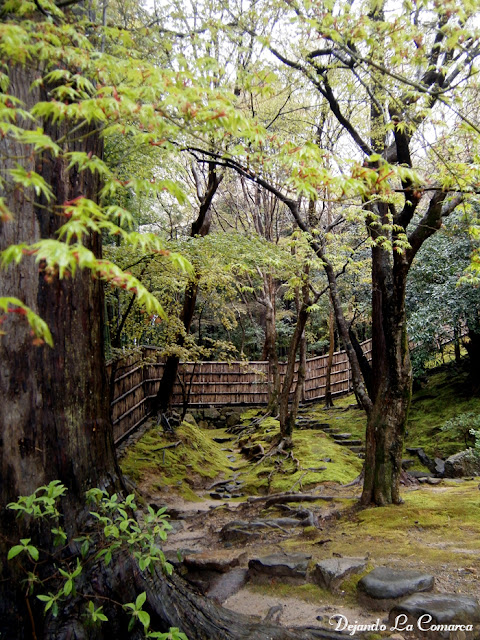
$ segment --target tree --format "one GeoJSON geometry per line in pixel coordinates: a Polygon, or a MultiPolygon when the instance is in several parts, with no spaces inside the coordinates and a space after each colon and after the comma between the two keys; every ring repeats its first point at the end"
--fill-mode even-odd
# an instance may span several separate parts
{"type": "MultiPolygon", "coordinates": [[[[468,224],[472,214],[466,215],[462,212],[458,212],[447,220],[442,230],[428,241],[419,252],[411,270],[406,302],[408,315],[409,335],[415,345],[412,358],[415,375],[422,375],[425,363],[443,348],[444,344],[453,342],[455,358],[458,364],[460,358],[460,349],[463,333],[467,332],[466,344],[475,346],[475,334],[480,333],[478,293],[464,275],[469,266],[472,249],[475,245],[468,236],[468,224]]],[[[478,383],[476,358],[473,352],[470,358],[471,379],[474,386],[478,383]]]]}
{"type": "MultiPolygon", "coordinates": [[[[475,190],[476,180],[473,169],[459,149],[463,140],[476,149],[478,128],[462,107],[463,87],[473,85],[479,48],[478,35],[473,27],[476,8],[473,3],[458,7],[430,4],[415,7],[407,2],[390,14],[386,3],[373,3],[368,6],[346,3],[312,5],[301,3],[281,3],[271,20],[272,36],[260,39],[280,63],[304,76],[344,131],[333,160],[343,174],[328,172],[321,149],[314,150],[312,143],[298,151],[295,165],[295,149],[290,149],[291,158],[283,161],[293,168],[289,184],[313,196],[327,184],[339,203],[357,198],[357,213],[364,222],[372,253],[372,316],[373,362],[368,372],[355,349],[341,306],[335,274],[323,235],[311,242],[324,262],[339,333],[351,363],[356,395],[367,413],[365,477],[362,503],[400,503],[399,485],[404,434],[411,394],[411,370],[406,326],[405,293],[409,269],[422,244],[441,226],[443,219],[465,200],[465,195],[475,190]],[[283,37],[284,19],[295,23],[299,35],[293,43],[283,37]],[[430,124],[442,118],[443,125],[435,140],[430,124]],[[427,139],[427,152],[421,145],[427,139]]],[[[277,189],[302,231],[314,231],[287,190],[277,189]]],[[[251,178],[262,184],[264,168],[251,178]]],[[[246,23],[237,16],[242,29],[246,23]]]]}
{"type": "MultiPolygon", "coordinates": [[[[133,554],[116,555],[109,567],[100,564],[86,551],[90,569],[80,580],[81,590],[101,596],[105,609],[114,609],[107,628],[88,626],[83,597],[69,586],[65,606],[43,616],[43,604],[25,587],[24,575],[13,563],[4,561],[8,549],[17,542],[33,539],[43,552],[31,575],[26,576],[35,589],[34,575],[53,586],[58,575],[44,527],[29,519],[15,520],[6,505],[20,494],[31,495],[40,484],[59,479],[68,489],[60,504],[61,526],[69,544],[56,557],[70,563],[81,555],[74,537],[92,524],[83,491],[95,484],[109,492],[122,490],[122,480],[115,460],[103,352],[103,279],[128,289],[144,302],[150,313],[162,313],[159,304],[143,289],[141,283],[101,257],[100,233],[114,233],[142,245],[146,251],[163,250],[158,238],[129,234],[110,218],[128,219],[127,212],[103,204],[115,181],[102,159],[102,136],[125,126],[119,114],[132,116],[132,104],[125,98],[138,88],[138,75],[149,71],[154,77],[153,84],[166,100],[169,96],[154,70],[138,63],[127,85],[132,62],[126,55],[112,59],[97,56],[85,35],[83,23],[74,16],[64,16],[51,1],[43,0],[40,10],[35,3],[11,3],[0,27],[2,57],[8,61],[8,73],[2,73],[2,109],[0,153],[2,157],[1,258],[6,271],[1,280],[2,307],[5,311],[0,349],[1,362],[0,531],[0,632],[3,638],[67,638],[141,637],[138,626],[130,635],[122,610],[116,609],[115,601],[147,601],[153,624],[163,630],[172,624],[183,627],[191,638],[269,637],[279,639],[312,638],[310,631],[293,631],[251,622],[190,593],[180,578],[168,579],[157,569],[150,575],[141,571],[133,554]],[[54,349],[32,337],[22,318],[28,317],[38,333],[42,327],[34,313],[43,314],[50,327],[54,349]],[[55,18],[43,20],[43,12],[53,13],[55,18]],[[64,66],[67,61],[75,66],[75,73],[64,66]],[[95,89],[92,80],[102,85],[95,89]],[[146,595],[136,599],[140,590],[146,595]]],[[[152,104],[141,100],[134,106],[142,139],[146,122],[152,124],[152,104]]],[[[161,187],[175,191],[174,185],[162,182],[161,187]]],[[[43,336],[50,342],[49,334],[43,325],[43,336]]],[[[147,139],[156,142],[158,130],[147,139]]],[[[137,190],[147,185],[136,181],[137,190]]]]}

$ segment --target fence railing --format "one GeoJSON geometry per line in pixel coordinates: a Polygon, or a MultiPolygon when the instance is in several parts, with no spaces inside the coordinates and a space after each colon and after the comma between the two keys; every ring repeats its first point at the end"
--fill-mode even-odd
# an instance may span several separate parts
{"type": "MultiPolygon", "coordinates": [[[[214,362],[180,363],[177,383],[174,388],[172,404],[178,406],[183,404],[186,393],[189,393],[189,405],[198,407],[202,406],[239,405],[259,405],[266,404],[268,400],[268,363],[264,361],[248,362],[237,361],[233,362],[214,362]]],[[[110,377],[113,373],[112,403],[111,402],[115,441],[119,441],[138,426],[148,417],[150,400],[155,397],[163,374],[164,364],[157,349],[144,346],[140,351],[107,364],[110,377]]],[[[304,392],[304,401],[311,401],[323,398],[325,394],[328,355],[307,359],[304,392]]],[[[351,368],[345,351],[334,352],[331,374],[331,395],[339,395],[351,390],[351,368]]],[[[371,360],[371,339],[361,344],[366,357],[371,360]]],[[[285,377],[286,363],[280,363],[280,377],[285,377]]]]}

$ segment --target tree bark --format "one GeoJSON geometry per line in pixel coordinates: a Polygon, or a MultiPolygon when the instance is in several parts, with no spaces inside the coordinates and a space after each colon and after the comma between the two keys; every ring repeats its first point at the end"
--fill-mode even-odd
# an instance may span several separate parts
{"type": "Polygon", "coordinates": [[[326,372],[325,395],[325,408],[329,408],[333,407],[333,399],[331,391],[331,377],[333,361],[335,337],[334,329],[334,325],[335,319],[334,314],[333,307],[330,307],[329,320],[329,348],[326,372]]]}
{"type": "Polygon", "coordinates": [[[280,423],[280,434],[287,446],[291,446],[292,442],[292,434],[296,421],[301,394],[302,385],[305,378],[305,371],[300,360],[298,364],[297,379],[297,383],[291,403],[290,396],[295,374],[296,358],[309,315],[307,310],[309,305],[309,293],[308,284],[305,283],[302,288],[302,294],[297,293],[297,321],[293,335],[290,341],[285,375],[282,384],[280,395],[280,411],[279,415],[280,423]]]}
{"type": "MultiPolygon", "coordinates": [[[[0,552],[3,559],[8,548],[22,537],[30,537],[27,522],[16,519],[6,505],[21,495],[29,495],[39,486],[57,478],[67,487],[68,492],[62,501],[63,527],[69,536],[74,536],[84,517],[84,491],[93,486],[115,489],[120,487],[120,476],[114,450],[103,342],[104,307],[103,284],[84,271],[60,280],[56,274],[39,270],[32,257],[27,257],[18,265],[12,265],[0,280],[0,295],[16,296],[28,305],[46,321],[52,333],[55,348],[34,345],[29,330],[20,317],[8,317],[3,325],[6,335],[0,342],[0,428],[0,552]]],[[[11,221],[0,223],[0,250],[17,243],[33,243],[42,238],[53,238],[65,219],[54,206],[36,198],[33,190],[16,187],[4,171],[6,201],[15,218],[11,221]]],[[[81,195],[96,200],[99,180],[87,171],[67,170],[67,160],[45,153],[40,158],[5,136],[0,142],[3,170],[10,168],[9,157],[24,158],[24,168],[39,172],[51,187],[58,206],[81,195]]],[[[27,631],[30,617],[25,609],[25,589],[21,586],[13,565],[2,560],[0,580],[0,636],[11,638],[21,637],[27,631]]],[[[42,97],[37,90],[28,91],[36,73],[35,69],[14,67],[10,71],[10,92],[21,99],[29,108],[42,97]]],[[[102,157],[101,139],[88,124],[81,133],[90,134],[69,143],[69,150],[90,152],[102,157]]],[[[44,122],[45,132],[55,140],[68,133],[68,123],[53,125],[44,122]]],[[[101,239],[93,234],[85,243],[98,257],[101,253],[101,239]]],[[[34,614],[39,612],[34,603],[34,614]]]]}
{"type": "Polygon", "coordinates": [[[276,306],[275,302],[276,288],[271,274],[264,274],[264,288],[262,301],[265,307],[265,338],[262,358],[268,360],[268,404],[267,411],[275,415],[277,415],[280,390],[280,376],[277,346],[276,315],[276,306]]]}

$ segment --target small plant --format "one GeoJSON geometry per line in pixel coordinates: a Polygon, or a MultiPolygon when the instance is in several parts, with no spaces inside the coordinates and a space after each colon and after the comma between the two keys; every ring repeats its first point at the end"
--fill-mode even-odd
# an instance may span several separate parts
{"type": "Polygon", "coordinates": [[[470,447],[475,443],[475,448],[478,449],[478,453],[480,454],[480,414],[473,412],[464,412],[447,421],[441,426],[441,430],[449,432],[456,438],[464,440],[466,447],[470,447]]]}
{"type": "MultiPolygon", "coordinates": [[[[149,570],[152,574],[157,564],[168,574],[172,573],[172,565],[167,562],[159,544],[167,539],[167,531],[171,529],[165,507],[156,511],[150,507],[140,523],[133,516],[136,507],[134,494],[129,495],[123,500],[116,493],[110,496],[106,491],[95,488],[86,493],[87,504],[91,505],[90,513],[97,523],[93,530],[70,541],[60,524],[61,514],[57,507],[57,502],[68,490],[58,481],[53,481],[47,485],[39,487],[32,495],[19,497],[17,501],[9,504],[8,508],[18,512],[17,516],[51,522],[50,531],[52,538],[53,562],[57,572],[52,576],[40,576],[39,568],[45,558],[52,556],[51,551],[39,549],[30,538],[24,538],[10,548],[7,558],[21,563],[27,577],[26,581],[28,596],[36,593],[36,597],[45,604],[44,613],[50,611],[55,618],[68,601],[80,594],[86,601],[85,614],[92,625],[108,622],[108,618],[96,601],[95,594],[77,592],[78,580],[88,561],[102,559],[106,567],[111,563],[116,553],[125,549],[133,554],[141,571],[149,570]],[[65,550],[75,544],[79,550],[77,555],[66,554],[65,550]],[[50,588],[47,593],[47,582],[50,588]]],[[[145,637],[163,640],[187,640],[186,636],[175,627],[164,633],[150,629],[150,614],[142,609],[147,600],[144,592],[138,595],[134,603],[115,603],[130,615],[129,632],[138,622],[143,628],[145,637]]]]}

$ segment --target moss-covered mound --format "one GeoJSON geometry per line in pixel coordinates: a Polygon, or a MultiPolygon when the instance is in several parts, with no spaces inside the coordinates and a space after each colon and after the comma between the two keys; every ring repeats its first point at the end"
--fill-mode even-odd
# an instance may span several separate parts
{"type": "MultiPolygon", "coordinates": [[[[347,449],[336,444],[333,440],[320,430],[298,430],[293,433],[294,449],[288,456],[286,452],[269,455],[279,431],[279,420],[269,417],[262,420],[248,438],[240,441],[249,446],[261,445],[265,453],[263,460],[243,464],[241,480],[245,483],[244,491],[249,494],[262,494],[304,490],[325,482],[347,483],[356,478],[360,472],[363,463],[358,457],[347,449]]],[[[243,416],[250,418],[250,413],[243,416]]]]}
{"type": "Polygon", "coordinates": [[[160,489],[167,486],[176,489],[186,499],[199,499],[193,489],[200,489],[221,474],[228,474],[230,463],[220,445],[213,441],[216,432],[203,430],[192,424],[184,422],[176,430],[174,436],[167,436],[157,427],[152,428],[132,447],[127,452],[121,461],[121,470],[135,482],[148,482],[153,489],[160,489]]]}

